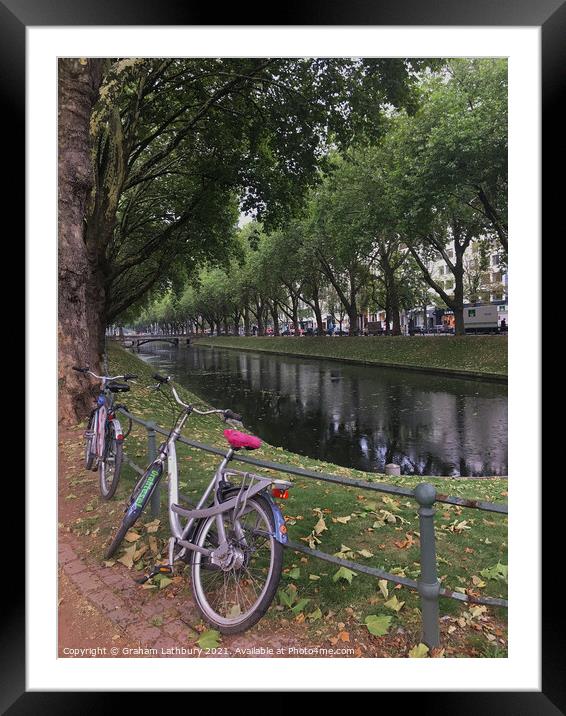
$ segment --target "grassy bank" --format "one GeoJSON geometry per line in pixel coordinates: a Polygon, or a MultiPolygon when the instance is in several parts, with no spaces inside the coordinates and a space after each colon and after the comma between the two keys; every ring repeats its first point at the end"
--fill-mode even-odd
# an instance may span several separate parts
{"type": "MultiPolygon", "coordinates": [[[[265,629],[276,626],[305,633],[324,644],[334,640],[377,645],[392,651],[391,656],[404,656],[420,639],[419,597],[413,591],[360,574],[337,575],[338,567],[288,549],[285,553],[284,573],[279,595],[258,628],[265,629]],[[391,617],[387,634],[381,637],[370,635],[363,621],[370,615],[391,617]]],[[[315,479],[294,478],[289,500],[279,501],[286,517],[291,540],[311,543],[322,551],[359,561],[411,578],[419,577],[419,527],[415,501],[373,493],[354,487],[335,486],[315,479]]],[[[439,505],[436,518],[439,573],[443,587],[505,598],[507,582],[497,577],[494,565],[507,563],[507,518],[460,507],[439,505]]],[[[477,607],[469,609],[450,599],[441,599],[442,638],[446,656],[504,656],[506,652],[505,611],[477,607]]],[[[109,350],[111,373],[135,372],[140,376],[135,387],[123,398],[129,409],[138,416],[155,419],[160,426],[170,427],[175,414],[164,398],[143,388],[151,383],[151,367],[115,344],[109,350]]],[[[137,478],[133,470],[125,466],[116,498],[107,504],[94,496],[83,516],[71,525],[72,531],[91,536],[92,558],[101,560],[105,544],[119,521],[122,505],[137,478]]],[[[335,466],[264,445],[253,455],[263,459],[362,480],[386,480],[390,483],[412,487],[424,479],[417,477],[393,478],[335,466]]],[[[211,478],[217,457],[178,444],[181,492],[196,499],[211,478]]],[[[484,480],[429,478],[444,493],[500,502],[506,501],[507,480],[503,478],[484,480]]],[[[145,570],[159,558],[148,549],[155,535],[159,552],[164,557],[168,533],[164,491],[159,532],[150,535],[144,527],[152,518],[145,514],[137,525],[139,556],[131,570],[145,570]]],[[[223,422],[212,416],[205,418],[192,417],[184,432],[189,438],[224,448],[223,422]]],[[[126,442],[125,452],[141,466],[146,462],[146,441],[144,428],[135,427],[126,442]]],[[[174,582],[166,588],[182,591],[174,595],[180,599],[189,587],[185,579],[181,588],[174,582]]],[[[182,388],[180,392],[198,405],[203,403],[182,388]]],[[[123,552],[132,546],[125,543],[123,552]]]]}
{"type": "Polygon", "coordinates": [[[507,376],[507,336],[473,336],[403,337],[287,337],[236,337],[224,336],[196,339],[199,344],[230,348],[268,352],[311,358],[324,358],[369,364],[425,370],[441,373],[500,379],[505,380],[507,376]]]}

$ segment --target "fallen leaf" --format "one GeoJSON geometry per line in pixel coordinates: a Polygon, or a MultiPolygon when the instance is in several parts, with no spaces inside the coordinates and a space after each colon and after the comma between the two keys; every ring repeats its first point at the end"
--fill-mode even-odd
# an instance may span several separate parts
{"type": "Polygon", "coordinates": [[[404,601],[399,601],[396,595],[383,604],[385,607],[391,609],[396,612],[398,612],[401,610],[405,603],[404,601]]]}
{"type": "Polygon", "coordinates": [[[340,567],[338,571],[334,574],[332,578],[334,582],[338,582],[341,578],[351,584],[354,577],[357,576],[355,572],[344,567],[340,567]]]}
{"type": "Polygon", "coordinates": [[[368,615],[365,619],[365,624],[371,634],[375,636],[382,636],[387,633],[391,623],[392,617],[384,615],[368,615]]]}
{"type": "Polygon", "coordinates": [[[422,643],[415,646],[409,651],[408,656],[411,658],[426,658],[429,651],[429,647],[422,643]]]}
{"type": "Polygon", "coordinates": [[[197,642],[199,646],[203,649],[213,649],[219,646],[221,637],[219,632],[215,630],[208,630],[203,632],[197,642]]]}
{"type": "Polygon", "coordinates": [[[388,599],[389,595],[388,584],[387,580],[383,579],[382,579],[378,581],[378,583],[380,591],[385,599],[388,599]]]}
{"type": "Polygon", "coordinates": [[[117,561],[125,565],[129,570],[133,566],[134,560],[134,555],[136,551],[136,547],[135,544],[125,550],[124,553],[117,561]]]}

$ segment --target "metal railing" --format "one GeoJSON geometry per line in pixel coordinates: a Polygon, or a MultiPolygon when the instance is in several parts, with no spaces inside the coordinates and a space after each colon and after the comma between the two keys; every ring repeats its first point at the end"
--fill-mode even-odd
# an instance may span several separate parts
{"type": "MultiPolygon", "coordinates": [[[[434,519],[436,502],[503,514],[508,514],[508,505],[456,497],[438,493],[431,483],[422,482],[413,489],[396,486],[385,483],[356,480],[259,459],[239,454],[233,460],[261,468],[285,473],[304,478],[414,499],[418,503],[420,556],[420,578],[415,580],[374,567],[334,556],[292,541],[288,542],[287,547],[337,565],[395,583],[417,591],[421,600],[422,628],[422,642],[432,649],[440,645],[439,613],[439,597],[445,597],[468,603],[507,608],[509,602],[505,599],[459,593],[442,587],[438,578],[434,519]]],[[[160,427],[153,421],[146,421],[120,407],[120,412],[137,424],[147,428],[147,457],[149,465],[157,455],[156,434],[168,437],[169,431],[160,427]]],[[[224,457],[227,451],[180,436],[179,442],[189,447],[224,457]]],[[[160,483],[151,497],[151,514],[154,518],[159,515],[161,499],[160,483]]],[[[139,466],[125,453],[124,460],[140,475],[145,469],[139,466]]],[[[188,501],[188,497],[180,493],[181,498],[188,501]]]]}

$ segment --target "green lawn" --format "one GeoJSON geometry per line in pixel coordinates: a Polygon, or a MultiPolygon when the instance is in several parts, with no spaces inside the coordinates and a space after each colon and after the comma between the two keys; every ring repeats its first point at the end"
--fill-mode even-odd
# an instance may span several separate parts
{"type": "Polygon", "coordinates": [[[200,344],[231,348],[269,352],[317,358],[325,358],[431,370],[439,372],[452,372],[505,379],[507,375],[507,336],[476,336],[466,336],[394,337],[390,336],[360,337],[235,337],[225,336],[196,338],[200,344]]]}
{"type": "MultiPolygon", "coordinates": [[[[318,549],[416,579],[419,573],[419,530],[416,501],[350,487],[335,486],[320,480],[293,477],[294,486],[287,501],[279,501],[287,520],[290,538],[306,545],[314,529],[318,549]]],[[[285,569],[279,597],[262,621],[264,629],[269,620],[292,625],[297,621],[316,638],[335,632],[337,623],[348,633],[360,633],[371,639],[363,622],[368,615],[391,616],[389,633],[403,634],[413,645],[419,641],[420,621],[418,594],[406,588],[396,589],[393,583],[379,585],[375,578],[361,574],[335,580],[337,566],[288,549],[285,554],[285,569]],[[398,612],[391,607],[403,602],[398,612]]],[[[436,516],[438,564],[442,585],[460,591],[471,590],[477,594],[506,597],[506,581],[480,574],[500,562],[507,564],[507,516],[439,504],[436,516]]],[[[477,613],[445,597],[440,601],[443,620],[443,644],[450,656],[503,656],[506,650],[505,609],[482,608],[477,613]]],[[[151,383],[151,368],[130,353],[113,344],[109,350],[111,373],[134,372],[141,376],[124,401],[135,415],[155,419],[160,426],[169,427],[174,419],[174,412],[162,397],[143,388],[151,383]]],[[[74,530],[92,529],[96,519],[96,535],[92,545],[93,555],[101,560],[105,543],[116,527],[122,504],[137,477],[132,469],[126,466],[116,498],[107,504],[95,499],[83,523],[75,525],[74,530]]],[[[265,445],[253,453],[255,457],[362,480],[380,481],[412,487],[424,479],[416,477],[392,478],[320,462],[265,445]]],[[[181,491],[190,497],[198,497],[212,475],[219,458],[178,444],[181,491]]],[[[476,480],[426,477],[444,493],[500,502],[506,502],[507,479],[476,480]]],[[[215,416],[203,418],[192,417],[184,432],[187,438],[224,448],[223,423],[215,416]]],[[[143,466],[146,461],[145,429],[136,427],[126,441],[126,453],[143,466]]],[[[168,536],[164,485],[160,528],[156,535],[163,550],[168,536]]],[[[153,559],[145,554],[134,567],[146,570],[153,559]]],[[[203,404],[185,389],[180,389],[187,399],[203,404]]],[[[135,528],[147,539],[143,528],[135,528]]],[[[141,522],[150,522],[149,514],[141,522]]]]}

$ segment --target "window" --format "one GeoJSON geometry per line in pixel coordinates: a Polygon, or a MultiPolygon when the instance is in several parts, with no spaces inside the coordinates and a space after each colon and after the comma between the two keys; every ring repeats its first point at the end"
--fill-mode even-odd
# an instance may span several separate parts
{"type": "Polygon", "coordinates": [[[476,315],[476,310],[474,309],[468,309],[468,317],[475,317],[476,315]]]}
{"type": "Polygon", "coordinates": [[[492,265],[494,266],[498,265],[499,261],[499,256],[498,254],[494,254],[492,257],[492,265]]]}

